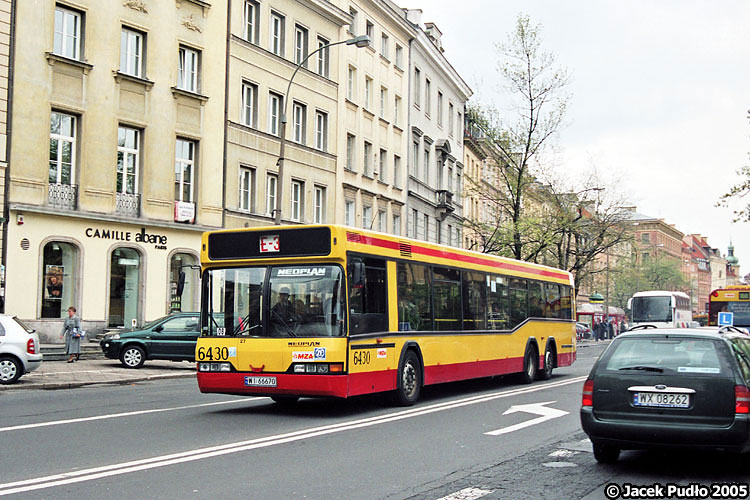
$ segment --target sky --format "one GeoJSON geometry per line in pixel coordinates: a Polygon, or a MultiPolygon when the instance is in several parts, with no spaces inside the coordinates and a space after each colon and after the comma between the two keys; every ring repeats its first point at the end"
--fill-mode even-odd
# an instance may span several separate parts
{"type": "Polygon", "coordinates": [[[743,0],[698,1],[690,0],[522,0],[466,0],[457,5],[455,0],[420,0],[419,5],[400,1],[403,7],[423,9],[422,22],[434,22],[441,31],[446,56],[473,91],[476,103],[493,105],[502,111],[508,107],[497,67],[499,56],[495,44],[506,41],[520,12],[529,16],[532,22],[540,24],[543,49],[554,54],[558,64],[567,68],[572,78],[567,90],[571,95],[565,126],[555,140],[557,169],[575,179],[594,166],[640,213],[664,219],[684,233],[698,233],[708,238],[709,244],[726,254],[730,239],[740,260],[742,276],[750,272],[750,223],[732,223],[732,210],[714,207],[720,196],[741,180],[736,171],[750,162],[750,123],[748,116],[750,101],[750,2],[743,0]]]}

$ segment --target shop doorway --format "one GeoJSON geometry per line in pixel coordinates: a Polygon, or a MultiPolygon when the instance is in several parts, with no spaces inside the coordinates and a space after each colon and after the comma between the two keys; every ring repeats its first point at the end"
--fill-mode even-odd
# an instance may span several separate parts
{"type": "Polygon", "coordinates": [[[191,254],[185,253],[177,253],[172,256],[170,263],[170,305],[169,309],[170,313],[175,312],[197,312],[199,309],[200,279],[200,270],[197,257],[191,254]],[[180,272],[184,273],[184,283],[180,294],[179,291],[180,272]]]}
{"type": "Polygon", "coordinates": [[[117,248],[111,253],[110,274],[110,289],[108,323],[110,327],[132,326],[134,319],[138,325],[140,298],[141,292],[140,285],[141,256],[137,251],[129,248],[117,248]]]}

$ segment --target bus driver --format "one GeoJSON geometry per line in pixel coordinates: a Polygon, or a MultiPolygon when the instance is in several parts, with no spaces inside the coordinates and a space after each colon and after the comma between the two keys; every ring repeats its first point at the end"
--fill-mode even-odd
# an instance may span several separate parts
{"type": "Polygon", "coordinates": [[[299,322],[301,318],[295,309],[294,304],[289,300],[290,292],[290,288],[285,286],[280,288],[279,293],[279,300],[271,309],[271,322],[274,327],[274,333],[278,335],[280,333],[294,333],[294,328],[299,322]]]}

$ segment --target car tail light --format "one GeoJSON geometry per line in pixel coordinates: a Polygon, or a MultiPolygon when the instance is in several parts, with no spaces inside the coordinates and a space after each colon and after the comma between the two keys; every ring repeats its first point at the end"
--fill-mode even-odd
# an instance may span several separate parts
{"type": "Polygon", "coordinates": [[[743,385],[735,385],[735,414],[750,414],[750,389],[743,385]]]}
{"type": "Polygon", "coordinates": [[[36,345],[34,339],[32,338],[27,341],[27,353],[30,354],[36,354],[36,345]]]}
{"type": "Polygon", "coordinates": [[[589,407],[593,406],[593,398],[594,382],[592,379],[588,379],[584,384],[582,394],[582,407],[589,407]]]}

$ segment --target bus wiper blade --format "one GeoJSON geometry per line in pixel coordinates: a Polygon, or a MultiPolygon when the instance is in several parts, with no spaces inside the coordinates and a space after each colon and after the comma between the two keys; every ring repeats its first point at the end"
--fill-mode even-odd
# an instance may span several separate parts
{"type": "Polygon", "coordinates": [[[640,366],[636,366],[624,367],[618,369],[621,370],[630,370],[647,371],[663,373],[664,369],[659,367],[648,366],[638,365],[640,366]]]}

